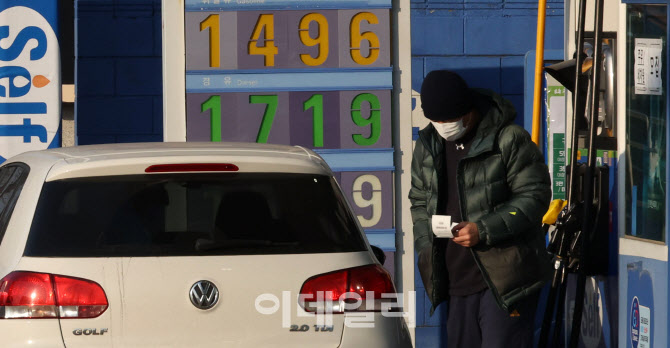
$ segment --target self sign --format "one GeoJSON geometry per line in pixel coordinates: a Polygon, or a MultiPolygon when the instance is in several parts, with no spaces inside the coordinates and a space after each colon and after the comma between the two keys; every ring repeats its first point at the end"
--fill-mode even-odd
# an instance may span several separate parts
{"type": "MultiPolygon", "coordinates": [[[[60,120],[60,75],[58,41],[51,25],[37,10],[24,6],[15,6],[0,10],[0,157],[0,162],[12,156],[26,151],[43,149],[58,144],[59,137],[57,137],[60,120]]],[[[41,8],[49,1],[42,1],[41,8]]],[[[30,1],[24,2],[29,5],[30,1]]]]}

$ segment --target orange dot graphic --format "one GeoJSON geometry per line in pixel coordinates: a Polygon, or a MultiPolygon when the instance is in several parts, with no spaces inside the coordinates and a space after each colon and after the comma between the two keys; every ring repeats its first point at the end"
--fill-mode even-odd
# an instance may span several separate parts
{"type": "Polygon", "coordinates": [[[33,85],[38,88],[41,88],[45,86],[50,83],[50,80],[44,76],[40,75],[36,75],[33,79],[33,85]]]}

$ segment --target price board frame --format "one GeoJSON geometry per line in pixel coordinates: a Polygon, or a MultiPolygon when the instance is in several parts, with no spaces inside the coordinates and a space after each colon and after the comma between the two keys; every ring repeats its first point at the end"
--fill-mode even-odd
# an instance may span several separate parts
{"type": "Polygon", "coordinates": [[[320,1],[290,0],[186,0],[182,2],[163,0],[163,121],[165,141],[251,141],[303,146],[314,150],[328,162],[367,235],[370,242],[388,252],[395,252],[394,264],[396,283],[400,291],[413,290],[413,251],[413,247],[408,198],[412,147],[411,128],[411,54],[409,24],[410,0],[342,0],[320,1]]]}

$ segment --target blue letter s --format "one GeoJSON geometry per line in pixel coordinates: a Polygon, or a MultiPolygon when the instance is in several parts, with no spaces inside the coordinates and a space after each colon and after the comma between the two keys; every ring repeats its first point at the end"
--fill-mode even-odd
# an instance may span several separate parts
{"type": "MultiPolygon", "coordinates": [[[[34,26],[30,26],[21,30],[15,39],[15,40],[7,49],[0,47],[0,60],[5,61],[11,61],[17,58],[21,53],[29,40],[34,39],[38,42],[37,46],[30,51],[30,59],[32,61],[41,59],[46,54],[47,48],[47,39],[43,30],[34,26]]],[[[0,26],[0,40],[4,39],[9,37],[9,26],[0,26]]]]}

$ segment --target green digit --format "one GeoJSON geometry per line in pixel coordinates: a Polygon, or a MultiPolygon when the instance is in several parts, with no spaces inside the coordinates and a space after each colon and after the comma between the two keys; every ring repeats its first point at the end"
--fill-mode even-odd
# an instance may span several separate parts
{"type": "Polygon", "coordinates": [[[351,106],[351,116],[354,123],[358,126],[363,127],[370,126],[370,136],[366,138],[361,134],[353,134],[352,137],[355,143],[362,146],[370,146],[375,144],[379,139],[381,132],[381,106],[379,100],[376,95],[369,93],[363,93],[356,96],[353,100],[351,106]],[[361,113],[361,105],[364,101],[370,104],[370,114],[368,118],[364,118],[361,113]]]}
{"type": "Polygon", "coordinates": [[[304,109],[303,111],[307,111],[308,109],[313,108],[313,137],[314,147],[324,147],[324,134],[323,95],[319,94],[316,94],[303,103],[304,109]]]}
{"type": "Polygon", "coordinates": [[[213,95],[207,100],[201,104],[201,112],[205,112],[207,110],[211,110],[210,115],[210,120],[211,142],[222,142],[222,137],[221,130],[222,132],[221,117],[221,96],[217,95],[213,95]]]}
{"type": "Polygon", "coordinates": [[[277,95],[250,95],[249,102],[253,104],[267,104],[263,117],[262,123],[257,136],[256,143],[267,143],[269,136],[270,131],[272,127],[273,122],[276,112],[278,103],[278,99],[277,95]]]}

